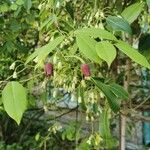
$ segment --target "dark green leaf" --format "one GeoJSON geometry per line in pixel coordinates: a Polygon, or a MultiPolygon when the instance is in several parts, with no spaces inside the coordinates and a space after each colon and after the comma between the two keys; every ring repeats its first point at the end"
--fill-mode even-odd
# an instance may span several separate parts
{"type": "Polygon", "coordinates": [[[119,99],[124,100],[128,100],[129,98],[129,94],[128,94],[126,90],[125,92],[125,89],[121,86],[117,84],[113,83],[113,84],[108,85],[111,90],[118,98],[119,99]]]}
{"type": "Polygon", "coordinates": [[[32,1],[30,0],[25,0],[24,5],[24,6],[28,13],[29,11],[30,13],[30,10],[32,6],[32,1]]]}
{"type": "Polygon", "coordinates": [[[109,26],[115,31],[123,31],[127,33],[132,34],[132,31],[130,26],[128,22],[122,18],[120,17],[112,16],[108,16],[106,19],[106,21],[108,25],[109,26]]]}
{"type": "Polygon", "coordinates": [[[118,112],[120,109],[120,100],[119,102],[117,96],[113,93],[109,87],[110,86],[108,86],[100,81],[101,80],[93,79],[94,78],[91,79],[93,82],[100,90],[101,91],[103,92],[107,99],[111,109],[115,112],[118,112]]]}

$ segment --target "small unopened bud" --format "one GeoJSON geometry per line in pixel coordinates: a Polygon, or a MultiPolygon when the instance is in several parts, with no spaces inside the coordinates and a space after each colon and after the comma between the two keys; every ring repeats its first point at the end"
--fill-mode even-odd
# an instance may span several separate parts
{"type": "Polygon", "coordinates": [[[73,78],[73,82],[76,84],[78,81],[76,76],[74,77],[73,78]]]}
{"type": "Polygon", "coordinates": [[[100,97],[103,98],[104,98],[104,95],[101,91],[100,93],[100,97]]]}
{"type": "Polygon", "coordinates": [[[45,88],[46,86],[46,80],[44,80],[41,85],[42,88],[45,88]]]}
{"type": "Polygon", "coordinates": [[[47,76],[51,76],[53,73],[53,64],[49,63],[46,63],[45,66],[45,73],[47,76]]]}
{"type": "Polygon", "coordinates": [[[53,58],[53,63],[56,64],[57,62],[57,56],[55,54],[53,58]]]}
{"type": "Polygon", "coordinates": [[[53,97],[56,98],[57,96],[57,90],[54,90],[53,93],[53,97]]]}
{"type": "Polygon", "coordinates": [[[44,105],[43,107],[44,111],[45,112],[49,111],[48,110],[47,106],[44,105]]]}
{"type": "Polygon", "coordinates": [[[85,88],[86,86],[85,80],[81,80],[81,86],[85,88]]]}
{"type": "Polygon", "coordinates": [[[9,68],[10,70],[14,70],[15,68],[15,61],[14,64],[13,62],[9,68]]]}
{"type": "Polygon", "coordinates": [[[14,71],[13,76],[14,79],[17,78],[17,73],[18,72],[14,71]]]}
{"type": "Polygon", "coordinates": [[[75,99],[75,98],[74,94],[71,94],[71,101],[74,101],[75,99]]]}
{"type": "Polygon", "coordinates": [[[73,82],[71,87],[73,91],[75,88],[75,83],[74,84],[73,82]]]}
{"type": "Polygon", "coordinates": [[[92,115],[91,118],[90,118],[92,122],[94,121],[94,117],[92,115]]]}
{"type": "Polygon", "coordinates": [[[59,70],[60,69],[62,68],[62,63],[60,62],[59,61],[57,66],[59,70]]]}
{"type": "Polygon", "coordinates": [[[80,95],[78,98],[78,103],[82,103],[82,99],[80,95]]]}
{"type": "Polygon", "coordinates": [[[36,63],[38,63],[38,55],[33,61],[36,63]]]}
{"type": "Polygon", "coordinates": [[[89,77],[91,75],[90,68],[88,64],[82,64],[81,66],[81,70],[83,74],[85,77],[89,77]]]}
{"type": "Polygon", "coordinates": [[[86,121],[89,121],[89,117],[87,115],[86,117],[86,121]]]}

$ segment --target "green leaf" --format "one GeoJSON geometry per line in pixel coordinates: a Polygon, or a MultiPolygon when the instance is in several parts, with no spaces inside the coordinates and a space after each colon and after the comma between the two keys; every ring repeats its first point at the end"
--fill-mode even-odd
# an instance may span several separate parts
{"type": "Polygon", "coordinates": [[[121,86],[117,84],[113,83],[113,84],[108,85],[112,92],[116,95],[118,99],[124,100],[128,100],[129,99],[129,95],[127,91],[125,91],[125,89],[121,86]]]}
{"type": "Polygon", "coordinates": [[[137,3],[133,4],[126,8],[124,10],[121,14],[125,20],[127,20],[129,23],[130,24],[135,21],[141,12],[143,8],[144,4],[145,3],[137,3]]]}
{"type": "Polygon", "coordinates": [[[120,110],[120,101],[118,101],[118,99],[116,95],[110,90],[109,86],[108,86],[100,81],[100,80],[92,78],[91,79],[92,81],[100,90],[101,91],[103,92],[107,99],[110,107],[112,110],[112,111],[116,113],[117,112],[120,110]]]}
{"type": "Polygon", "coordinates": [[[105,30],[98,28],[81,28],[83,29],[79,29],[75,31],[75,34],[84,35],[90,36],[95,38],[99,37],[101,40],[101,38],[104,39],[112,40],[116,40],[116,37],[111,33],[105,30]]]}
{"type": "Polygon", "coordinates": [[[24,4],[24,0],[17,0],[16,3],[17,5],[21,5],[24,4]]]}
{"type": "Polygon", "coordinates": [[[150,0],[146,0],[146,2],[148,6],[149,8],[150,6],[150,0]]]}
{"type": "Polygon", "coordinates": [[[118,41],[117,45],[116,43],[115,46],[129,57],[135,62],[141,65],[150,69],[150,65],[145,57],[136,50],[133,48],[128,44],[122,41],[118,41]]]}
{"type": "Polygon", "coordinates": [[[41,22],[40,29],[41,31],[46,25],[47,27],[47,24],[51,25],[54,21],[55,23],[56,17],[54,14],[53,16],[51,16],[48,18],[43,22],[41,22]]]}
{"type": "Polygon", "coordinates": [[[0,12],[2,12],[3,13],[8,11],[9,10],[9,6],[5,3],[6,4],[1,4],[0,7],[0,12]]]}
{"type": "Polygon", "coordinates": [[[107,147],[112,148],[114,144],[113,145],[113,140],[110,129],[109,113],[108,109],[104,109],[106,110],[103,110],[101,116],[100,114],[99,128],[100,134],[102,137],[102,138],[104,141],[107,147]]]}
{"type": "Polygon", "coordinates": [[[61,36],[57,38],[44,46],[39,48],[35,50],[35,52],[30,55],[27,59],[25,63],[26,65],[28,63],[36,57],[38,57],[38,61],[39,63],[46,58],[47,55],[51,52],[63,41],[64,37],[62,36],[61,36]]]}
{"type": "Polygon", "coordinates": [[[4,107],[5,110],[10,117],[16,121],[18,125],[19,125],[23,114],[27,107],[27,101],[25,88],[19,83],[15,81],[11,81],[13,82],[8,82],[4,89],[3,88],[2,95],[2,99],[4,107]]]}
{"type": "Polygon", "coordinates": [[[2,105],[2,97],[0,97],[0,105],[2,105]]]}
{"type": "Polygon", "coordinates": [[[105,61],[106,61],[109,67],[110,67],[111,63],[112,63],[116,56],[116,50],[114,46],[110,43],[106,41],[101,41],[103,42],[98,42],[100,43],[96,44],[96,51],[99,57],[105,61]]]}
{"type": "Polygon", "coordinates": [[[83,139],[78,145],[76,150],[89,150],[90,148],[90,146],[87,142],[88,139],[83,139]]]}
{"type": "Polygon", "coordinates": [[[16,10],[18,9],[18,5],[14,3],[10,6],[11,9],[15,11],[16,10]]]}
{"type": "Polygon", "coordinates": [[[96,52],[96,48],[95,47],[97,42],[93,39],[88,36],[83,35],[81,36],[82,35],[78,35],[76,36],[77,44],[78,46],[80,51],[88,58],[93,61],[97,63],[100,63],[101,61],[101,60],[97,54],[96,52]]]}
{"type": "Polygon", "coordinates": [[[132,31],[130,26],[128,22],[124,19],[120,17],[112,16],[108,16],[106,19],[106,21],[108,25],[109,26],[115,31],[123,31],[127,33],[132,34],[132,31]]]}
{"type": "Polygon", "coordinates": [[[32,6],[32,1],[30,0],[25,0],[24,5],[24,6],[28,13],[29,11],[30,13],[30,10],[32,6]]]}

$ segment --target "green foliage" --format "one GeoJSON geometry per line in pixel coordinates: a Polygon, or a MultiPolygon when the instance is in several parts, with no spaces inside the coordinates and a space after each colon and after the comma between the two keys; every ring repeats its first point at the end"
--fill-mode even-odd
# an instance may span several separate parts
{"type": "Polygon", "coordinates": [[[122,41],[118,41],[117,45],[116,43],[115,46],[129,57],[135,62],[145,67],[150,68],[150,65],[144,56],[142,55],[128,44],[122,41]]]}
{"type": "Polygon", "coordinates": [[[137,3],[133,4],[126,8],[124,10],[121,14],[125,20],[127,20],[129,23],[130,24],[134,22],[137,18],[143,9],[144,5],[144,3],[140,2],[142,3],[137,3]]]}
{"type": "Polygon", "coordinates": [[[114,90],[114,88],[111,84],[111,86],[103,83],[98,79],[94,78],[92,80],[93,82],[100,90],[101,91],[103,92],[107,99],[111,109],[115,112],[118,112],[120,109],[120,104],[121,104],[120,98],[122,98],[121,100],[128,99],[128,97],[126,91],[118,85],[114,87],[116,88],[116,87],[118,88],[114,90]],[[120,97],[120,92],[123,92],[121,96],[120,97]],[[117,91],[120,90],[119,92],[117,91]]]}
{"type": "Polygon", "coordinates": [[[112,31],[122,31],[130,34],[131,35],[132,34],[132,30],[130,26],[126,20],[120,17],[112,16],[108,16],[106,19],[106,21],[109,27],[110,27],[114,30],[112,31]]]}
{"type": "Polygon", "coordinates": [[[87,36],[83,35],[77,35],[77,44],[81,52],[88,58],[93,61],[97,63],[100,63],[101,61],[101,60],[97,54],[96,51],[95,47],[96,45],[96,41],[93,39],[87,36]]]}
{"type": "Polygon", "coordinates": [[[118,99],[124,100],[128,100],[129,96],[129,92],[128,94],[127,91],[125,91],[123,87],[117,84],[113,83],[109,85],[110,88],[112,92],[116,95],[118,99]]]}
{"type": "Polygon", "coordinates": [[[120,100],[123,100],[128,99],[128,95],[125,90],[118,85],[116,86],[115,84],[115,87],[112,83],[112,85],[108,85],[101,82],[100,79],[94,78],[92,78],[92,82],[99,88],[99,90],[103,92],[106,97],[106,99],[107,99],[111,109],[115,112],[118,112],[120,110],[120,106],[121,102],[120,100]],[[119,93],[118,91],[119,89],[119,93]]]}
{"type": "Polygon", "coordinates": [[[20,84],[17,82],[13,81],[8,83],[7,84],[3,90],[2,95],[2,103],[3,101],[5,111],[7,112],[10,117],[14,119],[17,123],[19,125],[23,114],[27,107],[27,100],[25,88],[20,84]]]}
{"type": "Polygon", "coordinates": [[[52,50],[53,50],[63,41],[64,37],[62,36],[61,36],[57,38],[44,46],[40,48],[36,49],[36,51],[29,56],[26,61],[26,64],[32,60],[36,57],[37,57],[38,61],[38,65],[42,64],[45,59],[50,52],[52,52],[52,50]]]}
{"type": "Polygon", "coordinates": [[[150,0],[146,0],[148,7],[150,7],[150,0]]]}
{"type": "Polygon", "coordinates": [[[96,38],[105,39],[112,40],[116,40],[116,37],[111,33],[106,30],[98,28],[81,28],[83,29],[79,29],[75,31],[75,33],[76,35],[85,36],[83,35],[92,37],[96,38]]]}
{"type": "MultiPolygon", "coordinates": [[[[30,13],[30,10],[32,6],[32,1],[30,0],[25,0],[24,5],[24,6],[28,13],[30,13]]],[[[20,0],[19,3],[22,3],[22,1],[20,0]]]]}
{"type": "Polygon", "coordinates": [[[96,49],[97,53],[100,58],[107,62],[107,63],[110,68],[111,63],[113,62],[116,57],[116,50],[114,46],[110,43],[105,41],[103,41],[98,43],[97,42],[96,49]],[[111,51],[111,55],[110,53],[111,51]]]}
{"type": "Polygon", "coordinates": [[[110,110],[104,109],[106,110],[103,110],[102,114],[100,116],[100,122],[99,126],[100,124],[99,129],[100,134],[104,140],[105,145],[110,148],[114,147],[116,143],[115,143],[110,130],[110,121],[109,114],[110,116],[109,111],[110,110]]]}

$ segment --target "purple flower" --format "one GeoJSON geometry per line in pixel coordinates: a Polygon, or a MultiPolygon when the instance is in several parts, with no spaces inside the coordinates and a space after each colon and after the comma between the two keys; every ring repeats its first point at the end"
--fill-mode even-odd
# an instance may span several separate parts
{"type": "Polygon", "coordinates": [[[88,64],[82,64],[81,67],[81,71],[85,77],[89,77],[91,75],[90,68],[88,64]]]}
{"type": "Polygon", "coordinates": [[[45,66],[45,73],[47,76],[51,76],[53,73],[53,64],[49,63],[46,63],[45,66]]]}

